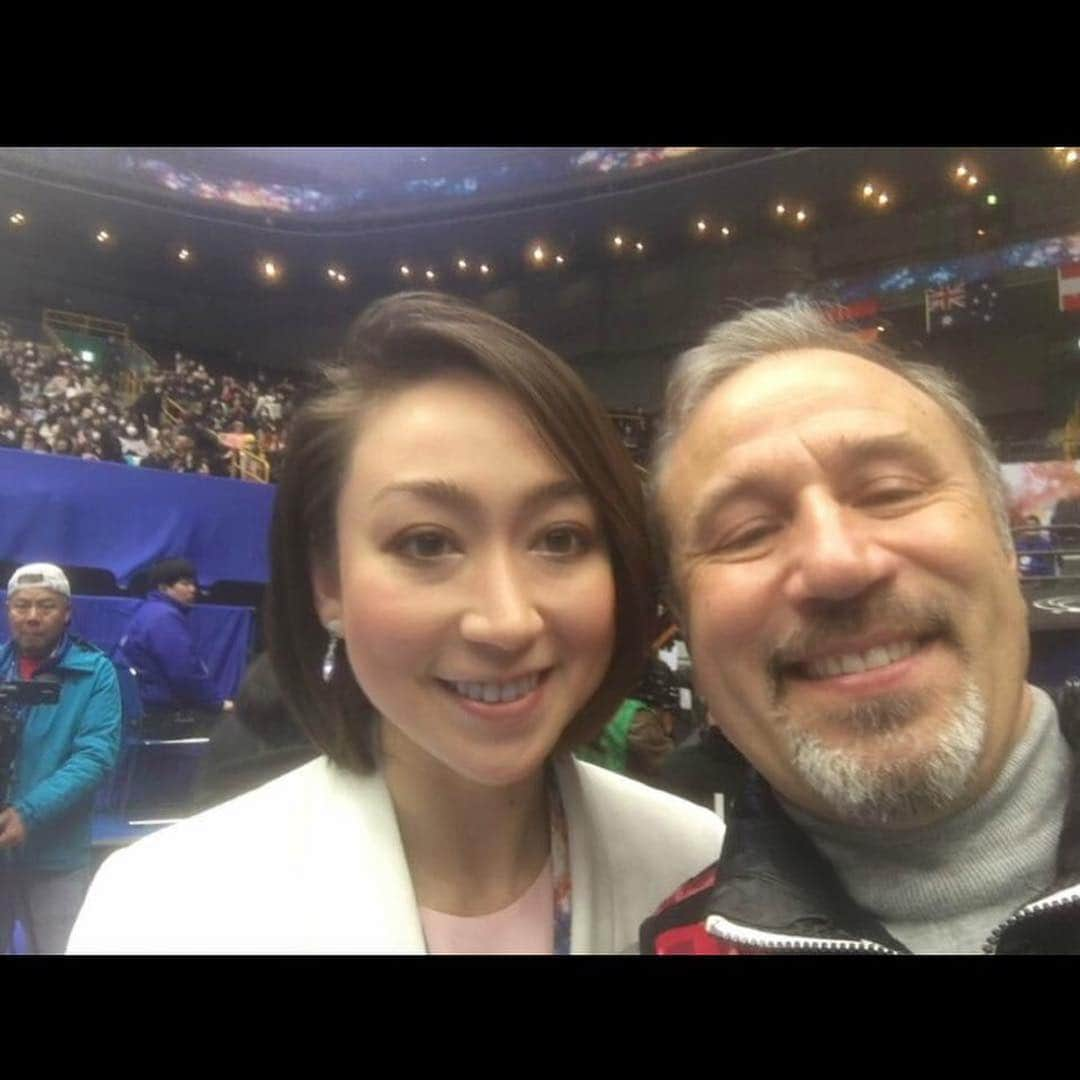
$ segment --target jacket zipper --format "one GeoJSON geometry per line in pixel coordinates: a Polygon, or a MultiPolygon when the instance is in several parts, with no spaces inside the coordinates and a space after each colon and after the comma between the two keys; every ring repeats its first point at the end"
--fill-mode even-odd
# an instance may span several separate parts
{"type": "Polygon", "coordinates": [[[734,923],[721,916],[713,915],[706,918],[706,931],[716,937],[728,941],[732,944],[797,952],[819,951],[829,953],[865,953],[879,955],[903,955],[874,941],[863,939],[854,940],[846,939],[815,938],[764,931],[734,923]]]}
{"type": "Polygon", "coordinates": [[[983,952],[987,954],[996,954],[1001,936],[1006,930],[1031,917],[1049,911],[1080,904],[1080,883],[1023,906],[995,929],[983,946],[983,952]]]}

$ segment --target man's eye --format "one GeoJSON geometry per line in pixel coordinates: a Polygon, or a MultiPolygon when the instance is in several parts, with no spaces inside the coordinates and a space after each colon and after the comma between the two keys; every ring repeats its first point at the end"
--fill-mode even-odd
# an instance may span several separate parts
{"type": "Polygon", "coordinates": [[[912,484],[896,482],[869,487],[861,496],[861,502],[865,505],[888,505],[900,502],[913,497],[919,493],[917,488],[912,484]]]}
{"type": "Polygon", "coordinates": [[[452,554],[455,550],[449,537],[441,532],[431,530],[411,533],[401,538],[395,545],[395,550],[407,557],[420,560],[426,560],[437,559],[452,554]]]}

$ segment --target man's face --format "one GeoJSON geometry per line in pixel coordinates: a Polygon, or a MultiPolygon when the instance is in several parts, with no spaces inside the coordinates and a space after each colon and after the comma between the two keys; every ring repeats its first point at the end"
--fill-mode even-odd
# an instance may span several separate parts
{"type": "Polygon", "coordinates": [[[181,578],[171,585],[161,586],[161,591],[174,600],[186,606],[191,606],[196,602],[198,591],[196,582],[190,578],[181,578]]]}
{"type": "Polygon", "coordinates": [[[48,656],[58,642],[70,620],[70,604],[67,598],[51,589],[40,587],[28,587],[19,590],[7,600],[9,622],[12,636],[20,652],[25,656],[35,658],[48,656]]]}
{"type": "Polygon", "coordinates": [[[819,817],[900,827],[946,816],[988,788],[1026,724],[1027,612],[1017,583],[1012,551],[1005,551],[961,434],[940,407],[900,376],[850,354],[808,349],[766,358],[732,376],[705,399],[675,443],[662,481],[661,502],[672,540],[672,563],[699,690],[720,728],[780,794],[819,817]]]}

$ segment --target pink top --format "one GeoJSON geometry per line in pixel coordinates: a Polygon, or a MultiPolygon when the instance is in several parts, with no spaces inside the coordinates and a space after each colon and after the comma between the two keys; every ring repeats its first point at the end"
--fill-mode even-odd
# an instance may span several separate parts
{"type": "Polygon", "coordinates": [[[481,954],[552,955],[554,950],[553,878],[550,858],[536,880],[524,894],[506,908],[484,916],[466,917],[451,915],[420,907],[420,918],[430,955],[481,954]]]}

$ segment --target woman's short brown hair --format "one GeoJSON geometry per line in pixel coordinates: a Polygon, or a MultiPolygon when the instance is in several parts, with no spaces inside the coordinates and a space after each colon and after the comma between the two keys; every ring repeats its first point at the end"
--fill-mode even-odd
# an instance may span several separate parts
{"type": "Polygon", "coordinates": [[[558,461],[584,486],[598,512],[611,561],[616,590],[616,627],[613,657],[598,689],[565,730],[559,749],[568,749],[594,738],[637,682],[655,625],[656,592],[640,477],[603,408],[571,367],[525,333],[462,300],[434,293],[403,293],[374,302],[349,330],[341,362],[324,370],[325,388],[299,408],[290,425],[271,529],[271,576],[266,605],[266,629],[270,655],[286,701],[315,744],[335,762],[364,773],[373,767],[374,711],[345,663],[339,663],[329,684],[324,684],[319,671],[328,638],[315,609],[311,580],[313,566],[337,564],[336,509],[350,456],[367,410],[399,390],[450,370],[461,370],[485,378],[512,396],[558,461]]]}

